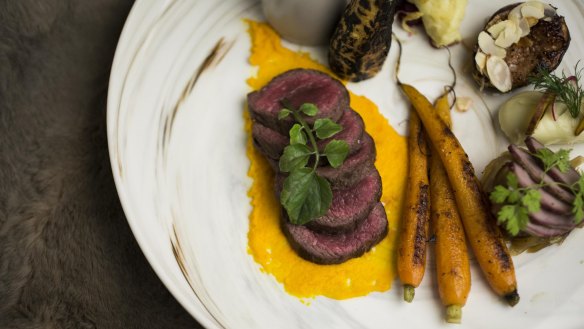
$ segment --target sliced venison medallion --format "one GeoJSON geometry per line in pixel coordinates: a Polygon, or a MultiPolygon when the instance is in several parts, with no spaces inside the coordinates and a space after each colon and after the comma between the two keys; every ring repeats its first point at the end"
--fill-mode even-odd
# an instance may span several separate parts
{"type": "Polygon", "coordinates": [[[374,142],[370,135],[364,132],[362,140],[361,146],[357,152],[347,157],[341,166],[337,168],[334,168],[330,166],[322,166],[317,168],[317,174],[329,181],[333,190],[346,188],[354,185],[369,173],[374,166],[376,155],[376,151],[374,142]]]}
{"type": "MultiPolygon", "coordinates": [[[[368,216],[374,206],[378,203],[381,196],[382,186],[381,178],[377,170],[376,171],[373,167],[369,174],[356,184],[347,188],[333,191],[333,195],[331,204],[326,214],[311,221],[306,226],[315,231],[320,232],[334,234],[342,233],[352,231],[368,216]]],[[[276,191],[281,191],[285,176],[277,175],[275,182],[276,191]]],[[[279,192],[277,196],[279,199],[279,192]]]]}
{"type": "Polygon", "coordinates": [[[286,216],[282,216],[281,224],[283,231],[294,250],[303,258],[318,264],[339,264],[351,258],[358,257],[362,255],[369,250],[386,236],[388,229],[388,224],[386,214],[382,203],[377,203],[364,221],[357,226],[354,230],[346,233],[334,234],[319,233],[305,226],[293,225],[287,221],[286,216]]]}
{"type": "MultiPolygon", "coordinates": [[[[361,147],[364,128],[363,120],[359,114],[350,109],[344,113],[337,123],[344,129],[330,138],[318,141],[317,144],[319,151],[323,152],[327,144],[333,139],[345,141],[349,147],[349,154],[353,154],[361,147]]],[[[252,126],[252,136],[256,144],[260,150],[265,156],[275,160],[279,159],[282,154],[285,147],[289,145],[290,140],[288,135],[284,135],[257,122],[252,126]]]]}
{"type": "Polygon", "coordinates": [[[288,135],[289,130],[294,123],[293,117],[278,120],[278,114],[283,107],[282,101],[288,100],[292,107],[297,108],[304,103],[313,103],[320,109],[315,117],[305,117],[306,121],[312,125],[317,118],[328,118],[335,122],[339,120],[345,110],[349,109],[349,93],[341,82],[322,72],[308,69],[293,69],[276,77],[260,90],[249,93],[247,97],[248,107],[252,120],[260,123],[266,127],[273,129],[284,135],[288,135]]]}

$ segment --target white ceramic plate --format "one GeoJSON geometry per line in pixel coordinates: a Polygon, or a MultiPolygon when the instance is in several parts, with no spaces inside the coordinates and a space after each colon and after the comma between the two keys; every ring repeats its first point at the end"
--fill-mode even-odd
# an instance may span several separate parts
{"type": "MultiPolygon", "coordinates": [[[[446,328],[432,275],[428,275],[412,304],[402,303],[399,288],[345,301],[317,298],[308,306],[286,293],[273,277],[262,272],[247,251],[248,215],[251,209],[246,193],[252,181],[246,176],[248,167],[242,118],[245,96],[250,90],[244,80],[255,72],[248,62],[250,41],[242,18],[262,20],[259,2],[252,0],[213,1],[209,0],[141,0],[134,5],[121,37],[112,70],[108,103],[108,137],[114,177],[126,215],[137,240],[155,271],[179,302],[206,328],[446,328]]],[[[536,254],[527,254],[514,258],[522,301],[513,309],[500,302],[488,288],[474,263],[472,292],[465,308],[462,328],[583,328],[584,322],[584,230],[578,230],[560,247],[552,247],[536,254]]],[[[464,71],[470,57],[462,46],[453,47],[455,66],[459,72],[458,95],[474,98],[474,110],[453,116],[455,134],[460,138],[478,172],[507,145],[492,117],[504,97],[484,96],[484,104],[476,93],[476,87],[464,71]]],[[[432,49],[423,35],[409,37],[396,26],[395,31],[405,40],[402,79],[416,86],[429,96],[436,96],[451,79],[446,52],[432,49]]],[[[397,51],[395,44],[382,73],[372,80],[347,86],[356,93],[366,95],[375,102],[394,127],[403,134],[407,106],[391,77],[397,51]]],[[[555,0],[555,4],[566,18],[572,34],[572,43],[560,69],[570,69],[584,55],[584,2],[555,0]]],[[[509,2],[470,0],[462,29],[466,44],[471,44],[489,14],[509,2]]],[[[318,59],[324,59],[325,49],[304,48],[318,59]]],[[[583,154],[581,146],[576,153],[583,154]]]]}

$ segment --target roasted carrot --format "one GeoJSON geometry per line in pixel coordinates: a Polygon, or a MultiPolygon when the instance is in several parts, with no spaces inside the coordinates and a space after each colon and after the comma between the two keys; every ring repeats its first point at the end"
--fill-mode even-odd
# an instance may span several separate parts
{"type": "MultiPolygon", "coordinates": [[[[436,156],[436,152],[432,147],[432,156],[430,164],[430,194],[432,199],[431,208],[432,215],[431,219],[435,235],[435,246],[436,268],[438,288],[440,297],[446,309],[446,321],[450,323],[461,323],[462,308],[465,304],[470,290],[471,282],[469,261],[464,230],[456,205],[451,187],[445,170],[439,157],[436,156]]],[[[450,127],[451,123],[449,111],[448,94],[445,94],[437,100],[435,107],[440,118],[450,127]]]]}
{"type": "Polygon", "coordinates": [[[397,263],[398,275],[404,286],[404,301],[410,302],[414,299],[415,288],[420,285],[425,272],[430,210],[428,167],[428,157],[429,151],[423,127],[415,110],[410,110],[408,146],[409,162],[408,184],[401,225],[398,249],[397,263]]]}
{"type": "Polygon", "coordinates": [[[519,298],[513,262],[494,219],[490,211],[488,203],[482,191],[473,167],[460,143],[446,124],[442,121],[429,101],[413,87],[402,83],[400,86],[415,108],[437,153],[443,164],[454,192],[455,198],[467,237],[478,262],[492,289],[499,295],[504,297],[511,306],[518,304],[519,298]]]}

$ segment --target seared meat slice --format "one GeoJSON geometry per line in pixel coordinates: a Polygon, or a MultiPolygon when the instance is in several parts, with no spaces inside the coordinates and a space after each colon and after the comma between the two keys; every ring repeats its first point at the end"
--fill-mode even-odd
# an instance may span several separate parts
{"type": "MultiPolygon", "coordinates": [[[[326,214],[309,222],[306,226],[315,231],[320,232],[335,234],[351,231],[365,219],[373,207],[378,203],[381,196],[382,185],[381,178],[377,170],[373,169],[357,184],[347,188],[334,190],[331,206],[326,214]]],[[[281,174],[276,177],[275,186],[277,192],[281,191],[285,177],[281,174]]]]}
{"type": "Polygon", "coordinates": [[[291,245],[298,253],[302,257],[310,261],[320,264],[336,264],[341,263],[351,258],[357,257],[362,255],[386,236],[388,229],[388,224],[386,214],[384,208],[381,203],[377,203],[364,221],[357,226],[354,230],[346,233],[332,235],[324,233],[318,233],[304,226],[290,224],[287,220],[285,215],[281,216],[281,223],[283,231],[291,245]]]}
{"type": "MultiPolygon", "coordinates": [[[[317,142],[319,150],[323,151],[326,145],[333,139],[342,140],[348,143],[349,149],[349,154],[353,154],[361,147],[362,141],[362,137],[364,130],[364,124],[360,115],[351,109],[350,109],[342,115],[338,122],[344,129],[329,139],[321,140],[317,142]]],[[[253,124],[252,133],[254,141],[260,150],[265,156],[275,160],[279,159],[282,154],[284,149],[289,143],[289,135],[284,135],[257,122],[253,124]]]]}
{"type": "Polygon", "coordinates": [[[318,118],[329,118],[336,123],[349,107],[349,97],[348,92],[342,83],[326,74],[315,70],[305,69],[293,69],[276,77],[260,90],[249,93],[247,97],[248,108],[252,119],[268,128],[274,129],[284,135],[288,135],[289,130],[295,121],[290,116],[279,121],[278,114],[283,107],[282,101],[286,100],[296,109],[304,103],[313,103],[318,107],[319,111],[315,117],[304,117],[310,125],[318,118]]]}
{"type": "Polygon", "coordinates": [[[332,190],[340,189],[352,186],[358,182],[373,169],[376,157],[376,151],[374,142],[370,135],[364,132],[363,136],[361,146],[357,152],[347,157],[342,165],[337,168],[333,168],[330,166],[317,167],[317,174],[322,177],[327,179],[331,184],[332,190]]]}

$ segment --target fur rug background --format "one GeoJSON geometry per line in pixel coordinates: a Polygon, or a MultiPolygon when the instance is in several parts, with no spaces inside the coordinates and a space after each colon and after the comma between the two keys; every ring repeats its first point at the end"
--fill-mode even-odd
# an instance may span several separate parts
{"type": "Polygon", "coordinates": [[[109,72],[119,34],[132,4],[130,0],[0,0],[0,328],[201,328],[173,298],[156,276],[142,254],[127,224],[117,196],[109,164],[106,135],[106,103],[109,72]]]}

